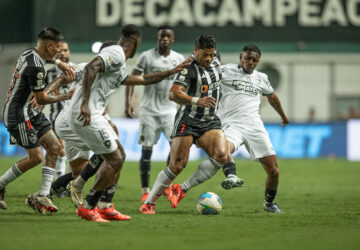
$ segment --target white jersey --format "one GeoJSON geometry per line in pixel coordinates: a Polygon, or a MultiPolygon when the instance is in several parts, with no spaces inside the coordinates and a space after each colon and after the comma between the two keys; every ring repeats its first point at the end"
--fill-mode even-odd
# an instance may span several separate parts
{"type": "Polygon", "coordinates": [[[262,124],[259,111],[259,107],[261,102],[261,95],[270,95],[274,92],[266,74],[254,70],[252,74],[245,73],[239,65],[233,64],[227,64],[222,67],[223,76],[221,81],[222,85],[222,97],[220,103],[218,114],[223,124],[234,122],[234,123],[250,125],[262,124]]]}
{"type": "MultiPolygon", "coordinates": [[[[172,77],[167,78],[156,84],[145,86],[142,98],[141,100],[139,112],[140,116],[145,115],[153,114],[157,116],[170,115],[175,115],[176,111],[176,103],[170,101],[168,97],[169,91],[171,87],[175,77],[171,76],[172,77]]],[[[160,55],[157,51],[157,49],[153,48],[142,53],[139,57],[138,62],[135,69],[145,74],[160,72],[172,69],[174,67],[183,61],[184,61],[184,57],[180,54],[170,49],[170,54],[166,57],[160,55]]]]}
{"type": "MultiPolygon", "coordinates": [[[[102,61],[104,71],[98,73],[91,87],[90,93],[89,106],[91,115],[102,115],[104,112],[110,97],[120,86],[127,78],[128,76],[125,72],[125,63],[126,59],[125,54],[123,48],[119,45],[112,45],[101,50],[97,57],[102,61]]],[[[74,94],[71,99],[71,109],[73,116],[80,113],[80,108],[82,101],[82,87],[75,89],[74,94]]]]}

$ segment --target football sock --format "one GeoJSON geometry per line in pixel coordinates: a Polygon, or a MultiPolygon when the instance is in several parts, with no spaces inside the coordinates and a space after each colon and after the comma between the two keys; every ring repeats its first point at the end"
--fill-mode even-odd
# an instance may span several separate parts
{"type": "Polygon", "coordinates": [[[83,208],[88,209],[94,209],[98,202],[101,196],[104,191],[98,191],[91,189],[90,190],[84,201],[83,205],[83,208]]]}
{"type": "Polygon", "coordinates": [[[142,149],[142,153],[140,161],[140,166],[139,171],[140,169],[141,187],[144,188],[148,188],[149,186],[150,173],[151,165],[151,161],[152,149],[142,149]]]}
{"type": "Polygon", "coordinates": [[[100,198],[99,203],[96,205],[100,208],[98,209],[104,209],[108,208],[112,206],[112,200],[114,196],[116,189],[116,184],[114,184],[106,189],[102,194],[100,198]]]}
{"type": "Polygon", "coordinates": [[[53,194],[57,194],[62,192],[65,191],[67,186],[70,181],[74,179],[72,176],[72,173],[68,173],[63,175],[54,181],[51,186],[50,192],[53,196],[53,194]]]}
{"type": "Polygon", "coordinates": [[[199,164],[198,168],[195,173],[184,182],[181,185],[181,189],[185,192],[186,192],[190,189],[200,184],[214,176],[221,167],[222,165],[213,159],[211,158],[210,158],[203,161],[199,164]]]}
{"type": "Polygon", "coordinates": [[[270,204],[274,201],[277,191],[278,190],[271,190],[266,188],[265,191],[265,202],[266,204],[270,204]]]}
{"type": "Polygon", "coordinates": [[[66,168],[66,157],[58,157],[57,160],[55,168],[55,180],[59,178],[61,176],[65,174],[66,168]]]}
{"type": "Polygon", "coordinates": [[[163,170],[159,173],[151,191],[148,197],[144,203],[146,204],[147,203],[155,204],[157,200],[162,194],[165,189],[168,188],[171,183],[176,177],[176,175],[172,173],[170,169],[167,166],[167,168],[163,170]]]}
{"type": "Polygon", "coordinates": [[[170,158],[170,152],[167,159],[167,165],[165,166],[169,166],[170,158]]]}
{"type": "Polygon", "coordinates": [[[81,174],[82,179],[86,182],[89,178],[96,174],[97,171],[99,167],[100,167],[104,160],[103,159],[100,155],[94,154],[90,159],[88,164],[85,167],[81,174]]]}
{"type": "Polygon", "coordinates": [[[42,169],[42,183],[40,189],[39,195],[41,196],[45,196],[49,194],[50,192],[51,185],[54,177],[55,171],[55,169],[45,166],[43,166],[42,169]]]}
{"type": "Polygon", "coordinates": [[[223,165],[223,171],[225,176],[228,177],[230,176],[228,175],[236,175],[236,166],[234,162],[225,162],[223,165]]]}
{"type": "Polygon", "coordinates": [[[14,181],[14,180],[22,175],[22,173],[18,168],[16,164],[16,162],[12,167],[5,172],[0,178],[0,189],[2,189],[6,187],[10,182],[14,181]]]}

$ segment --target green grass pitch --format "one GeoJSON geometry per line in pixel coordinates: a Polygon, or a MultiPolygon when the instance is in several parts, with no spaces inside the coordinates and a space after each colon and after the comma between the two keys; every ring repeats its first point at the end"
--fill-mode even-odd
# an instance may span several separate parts
{"type": "MultiPolygon", "coordinates": [[[[224,177],[221,171],[212,179],[189,191],[177,209],[173,209],[164,197],[160,198],[156,207],[157,215],[143,215],[139,213],[140,187],[140,179],[138,173],[138,162],[126,162],[123,168],[115,198],[115,207],[124,213],[132,216],[132,220],[125,222],[95,223],[82,220],[75,215],[75,210],[69,198],[54,198],[54,203],[60,208],[56,215],[37,215],[23,204],[27,195],[39,190],[41,180],[41,170],[39,166],[25,174],[7,187],[6,199],[9,206],[8,210],[0,210],[0,250],[21,249],[98,249],[217,249],[245,249],[249,250],[260,249],[360,249],[360,164],[339,160],[331,162],[325,160],[280,160],[280,185],[276,201],[285,213],[281,214],[267,214],[262,208],[264,189],[265,173],[259,164],[246,160],[237,161],[238,173],[245,181],[245,187],[231,190],[222,190],[220,183],[224,177]],[[217,193],[223,201],[223,210],[219,215],[213,216],[199,215],[196,209],[196,202],[199,195],[208,190],[217,193]]],[[[179,184],[194,172],[199,162],[190,162],[182,174],[174,182],[179,184]]],[[[2,174],[12,165],[16,158],[0,158],[0,174],[2,174]]],[[[153,183],[158,173],[165,165],[161,162],[153,162],[152,167],[151,183],[153,183]]],[[[94,180],[92,178],[86,187],[86,192],[94,180]]]]}

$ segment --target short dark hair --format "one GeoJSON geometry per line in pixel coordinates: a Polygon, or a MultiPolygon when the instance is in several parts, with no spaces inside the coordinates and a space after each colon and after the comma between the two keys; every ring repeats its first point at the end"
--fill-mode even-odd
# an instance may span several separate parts
{"type": "Polygon", "coordinates": [[[122,36],[126,38],[139,38],[141,37],[141,33],[139,29],[136,25],[132,24],[127,24],[129,25],[126,25],[122,28],[121,35],[122,36]]]}
{"type": "Polygon", "coordinates": [[[243,48],[243,51],[252,51],[258,53],[261,57],[261,51],[256,45],[252,44],[248,44],[247,46],[246,44],[243,48]]]}
{"type": "Polygon", "coordinates": [[[108,40],[110,41],[104,41],[101,46],[99,50],[99,52],[103,49],[110,46],[115,45],[116,45],[116,42],[112,40],[108,40]]]}
{"type": "Polygon", "coordinates": [[[208,48],[208,49],[212,48],[216,48],[216,43],[215,38],[209,35],[202,35],[198,37],[195,42],[195,46],[200,49],[203,49],[208,48]]]}
{"type": "Polygon", "coordinates": [[[50,40],[56,42],[63,41],[64,39],[62,33],[53,28],[43,28],[45,29],[41,30],[37,37],[39,39],[46,40],[50,40]]]}
{"type": "Polygon", "coordinates": [[[159,27],[158,28],[158,32],[159,30],[168,29],[173,31],[173,28],[171,26],[167,25],[163,25],[159,27]]]}

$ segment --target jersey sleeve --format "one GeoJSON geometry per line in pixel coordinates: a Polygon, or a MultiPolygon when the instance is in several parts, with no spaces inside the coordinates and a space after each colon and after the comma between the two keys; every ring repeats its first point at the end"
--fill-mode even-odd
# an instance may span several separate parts
{"type": "Polygon", "coordinates": [[[98,58],[102,61],[103,65],[104,72],[111,71],[117,69],[123,65],[125,64],[125,59],[126,61],[125,55],[121,47],[117,45],[113,45],[103,49],[100,53],[99,52],[98,58]]]}
{"type": "Polygon", "coordinates": [[[174,84],[177,84],[185,87],[186,88],[190,85],[191,81],[191,77],[189,73],[191,65],[182,70],[176,77],[174,81],[174,84]]]}
{"type": "Polygon", "coordinates": [[[138,61],[135,67],[134,68],[134,69],[139,71],[143,73],[145,72],[148,62],[147,58],[145,53],[143,53],[139,56],[138,61]]]}
{"type": "Polygon", "coordinates": [[[274,91],[271,85],[269,80],[268,79],[267,75],[264,74],[261,81],[261,88],[262,94],[263,96],[267,96],[273,94],[274,92],[274,91]]]}
{"type": "Polygon", "coordinates": [[[31,90],[35,92],[39,92],[44,90],[46,85],[45,80],[45,73],[46,75],[44,68],[40,67],[28,67],[26,71],[26,72],[25,76],[31,90]]]}

